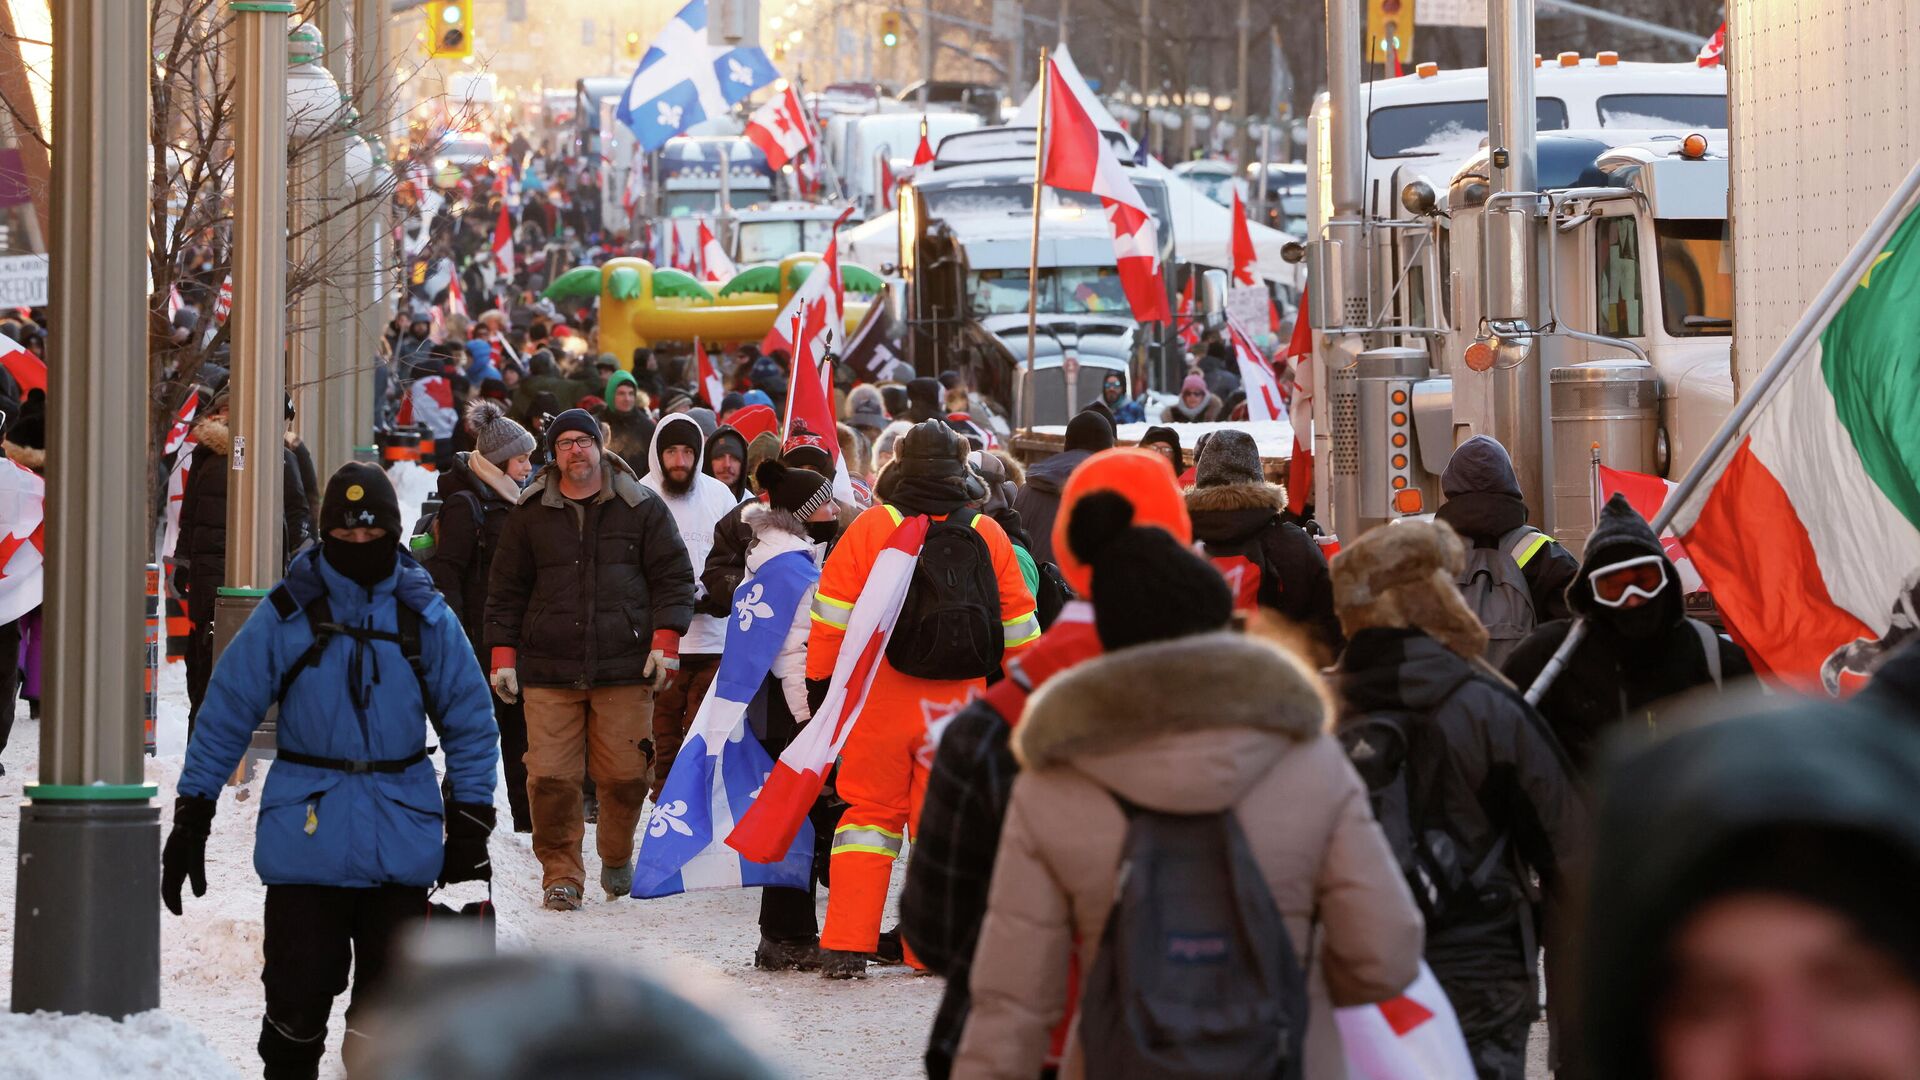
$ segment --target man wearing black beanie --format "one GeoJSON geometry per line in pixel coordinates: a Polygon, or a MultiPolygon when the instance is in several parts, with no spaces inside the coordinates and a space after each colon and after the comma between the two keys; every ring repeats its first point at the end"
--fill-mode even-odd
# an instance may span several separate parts
{"type": "Polygon", "coordinates": [[[647,488],[629,463],[603,450],[601,425],[584,410],[569,409],[556,416],[545,432],[552,461],[536,474],[504,526],[490,572],[486,620],[492,686],[507,703],[524,696],[528,731],[527,772],[535,854],[542,864],[546,908],[559,911],[578,910],[583,893],[584,774],[591,773],[599,802],[596,842],[601,862],[600,882],[609,899],[626,896],[632,881],[634,835],[649,786],[653,700],[679,667],[680,640],[693,618],[694,574],[680,529],[664,498],[647,488]]]}
{"type": "Polygon", "coordinates": [[[1016,496],[1014,505],[1033,540],[1032,554],[1037,562],[1057,562],[1053,546],[1054,522],[1059,510],[1062,490],[1072,472],[1090,456],[1115,445],[1115,428],[1107,417],[1095,411],[1082,411],[1074,416],[1067,425],[1063,452],[1044,459],[1028,470],[1025,483],[1016,496]]]}
{"type": "Polygon", "coordinates": [[[225,649],[209,685],[178,783],[172,827],[163,852],[162,899],[175,916],[183,913],[181,887],[190,880],[196,897],[207,891],[205,850],[218,797],[267,713],[277,706],[276,756],[262,790],[254,865],[266,888],[263,979],[266,1007],[258,1047],[268,1077],[317,1075],[334,997],[354,975],[343,1053],[350,1065],[361,1051],[354,1020],[368,994],[378,993],[398,929],[425,911],[430,885],[490,878],[487,838],[492,829],[498,738],[485,687],[463,629],[424,569],[398,549],[401,524],[396,496],[383,471],[370,464],[348,464],[330,479],[321,511],[322,543],[295,556],[284,579],[252,613],[225,649]],[[430,735],[444,751],[449,802],[442,808],[441,785],[426,750],[430,735]]]}

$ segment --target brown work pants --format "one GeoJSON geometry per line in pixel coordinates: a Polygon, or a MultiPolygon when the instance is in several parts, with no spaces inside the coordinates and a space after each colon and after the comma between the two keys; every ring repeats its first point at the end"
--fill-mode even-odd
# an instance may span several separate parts
{"type": "Polygon", "coordinates": [[[543,868],[542,889],[566,882],[584,890],[582,785],[585,773],[592,776],[598,796],[597,850],[604,865],[620,866],[632,863],[635,832],[647,793],[651,760],[650,730],[653,705],[652,689],[644,683],[598,687],[588,690],[528,686],[524,695],[528,747],[525,760],[533,831],[533,849],[543,868]]]}

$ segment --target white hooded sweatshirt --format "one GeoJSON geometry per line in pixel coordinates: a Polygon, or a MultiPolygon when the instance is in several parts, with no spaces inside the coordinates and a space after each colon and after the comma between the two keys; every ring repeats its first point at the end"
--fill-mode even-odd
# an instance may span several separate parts
{"type": "MultiPolygon", "coordinates": [[[[699,578],[711,548],[716,524],[738,504],[727,485],[701,471],[705,437],[697,422],[685,414],[669,414],[657,424],[648,453],[647,468],[641,483],[662,498],[676,522],[695,575],[696,602],[705,593],[699,578]],[[690,433],[694,452],[692,487],[678,496],[668,491],[660,461],[661,438],[672,426],[684,424],[690,433]]],[[[679,646],[682,656],[702,655],[717,656],[723,651],[727,622],[710,616],[695,614],[679,646]]]]}

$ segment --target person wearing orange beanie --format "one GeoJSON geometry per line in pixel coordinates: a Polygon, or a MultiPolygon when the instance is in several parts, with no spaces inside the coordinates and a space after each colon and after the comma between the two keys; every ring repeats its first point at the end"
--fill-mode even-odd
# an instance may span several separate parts
{"type": "MultiPolygon", "coordinates": [[[[1005,811],[1019,769],[1010,749],[1010,736],[1031,694],[1052,677],[1102,654],[1091,607],[1092,569],[1068,538],[1078,502],[1097,491],[1118,494],[1131,506],[1131,524],[1161,527],[1183,545],[1192,544],[1191,525],[1179,487],[1167,460],[1155,451],[1125,448],[1096,452],[1071,473],[1061,491],[1059,512],[1053,523],[1053,550],[1063,575],[1077,595],[1030,650],[1006,662],[1004,677],[945,724],[931,767],[901,905],[901,934],[920,960],[948,980],[934,1023],[924,1063],[932,1080],[948,1077],[970,1006],[968,983],[1005,811]]],[[[1067,1027],[1063,1019],[1053,1045],[1057,1056],[1067,1027]]]]}

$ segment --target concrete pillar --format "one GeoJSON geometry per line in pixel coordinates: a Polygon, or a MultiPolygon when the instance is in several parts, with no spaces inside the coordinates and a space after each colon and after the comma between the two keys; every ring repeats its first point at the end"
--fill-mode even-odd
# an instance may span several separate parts
{"type": "Polygon", "coordinates": [[[62,360],[50,369],[45,584],[47,688],[38,784],[27,788],[21,823],[13,941],[12,1010],[96,1013],[118,1018],[159,1006],[158,813],[143,777],[143,575],[147,549],[144,479],[148,406],[143,361],[147,349],[145,292],[149,43],[147,5],[123,0],[64,0],[54,6],[54,134],[50,309],[62,360]]]}

